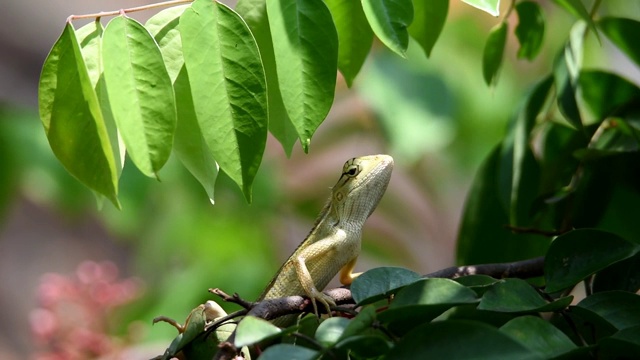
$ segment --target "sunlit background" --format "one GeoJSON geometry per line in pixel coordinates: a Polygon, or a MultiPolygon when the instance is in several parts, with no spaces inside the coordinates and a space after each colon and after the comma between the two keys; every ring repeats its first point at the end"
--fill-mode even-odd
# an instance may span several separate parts
{"type": "MultiPolygon", "coordinates": [[[[39,2],[5,1],[0,16],[0,304],[0,359],[46,358],[53,342],[73,347],[85,341],[100,355],[130,354],[125,358],[147,358],[161,353],[177,332],[165,324],[150,325],[153,318],[162,314],[183,322],[191,308],[214,297],[206,292],[212,286],[253,300],[289,254],[307,234],[346,158],[375,153],[388,153],[396,159],[396,166],[388,191],[364,230],[363,251],[356,269],[361,271],[378,266],[403,266],[424,274],[453,264],[458,224],[465,197],[477,167],[505,132],[505,124],[526,90],[541,76],[550,72],[552,60],[568,34],[573,18],[557,7],[542,1],[548,25],[542,52],[534,62],[516,60],[518,44],[512,33],[518,19],[511,19],[504,66],[496,88],[487,88],[482,79],[481,54],[489,29],[500,20],[456,0],[451,1],[447,22],[429,60],[414,42],[403,60],[377,43],[351,90],[340,78],[333,109],[312,140],[309,154],[304,154],[297,143],[291,158],[287,158],[280,144],[270,136],[253,192],[253,204],[246,204],[239,189],[226,177],[219,178],[213,206],[198,183],[173,157],[160,173],[161,182],[142,176],[133,166],[125,166],[120,182],[120,212],[107,202],[100,210],[92,193],[64,171],[51,152],[37,113],[37,84],[42,63],[69,15],[131,7],[149,2],[136,1],[55,1],[39,2]],[[63,298],[63,306],[52,313],[49,302],[63,298]],[[51,331],[66,322],[68,327],[82,330],[51,331]]],[[[614,69],[638,84],[640,73],[603,40],[601,45],[591,37],[587,42],[586,68],[615,64],[614,69]]],[[[602,11],[616,16],[640,15],[640,7],[620,0],[605,2],[602,11]]],[[[132,14],[142,23],[155,12],[132,14]]],[[[223,304],[229,311],[237,308],[223,304]]]]}

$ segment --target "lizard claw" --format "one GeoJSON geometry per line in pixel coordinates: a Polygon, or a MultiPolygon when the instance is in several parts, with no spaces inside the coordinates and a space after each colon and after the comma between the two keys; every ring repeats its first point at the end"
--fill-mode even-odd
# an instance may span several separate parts
{"type": "Polygon", "coordinates": [[[331,311],[330,306],[336,306],[334,299],[327,295],[323,293],[318,291],[314,288],[309,295],[311,301],[314,309],[314,313],[317,317],[321,317],[318,311],[317,303],[316,301],[320,302],[324,306],[329,317],[331,317],[331,311]]]}

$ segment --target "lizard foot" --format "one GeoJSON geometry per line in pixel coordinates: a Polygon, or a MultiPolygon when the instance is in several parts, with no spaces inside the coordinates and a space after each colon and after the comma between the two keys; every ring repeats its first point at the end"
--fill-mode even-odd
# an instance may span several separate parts
{"type": "Polygon", "coordinates": [[[321,317],[318,311],[317,302],[319,302],[325,307],[327,315],[331,316],[331,311],[330,306],[336,306],[334,299],[327,295],[323,293],[318,291],[317,289],[313,288],[308,296],[312,303],[314,309],[314,313],[317,317],[321,317]]]}

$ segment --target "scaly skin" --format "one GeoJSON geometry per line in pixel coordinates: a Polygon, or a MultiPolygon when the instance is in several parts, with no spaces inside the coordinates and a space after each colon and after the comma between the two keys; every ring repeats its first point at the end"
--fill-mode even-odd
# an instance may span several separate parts
{"type": "MultiPolygon", "coordinates": [[[[336,305],[332,298],[321,292],[335,275],[340,271],[340,282],[348,286],[358,274],[352,273],[361,248],[361,238],[362,228],[366,220],[375,209],[386,189],[390,179],[393,167],[393,158],[387,155],[371,155],[348,160],[344,165],[341,176],[333,188],[331,195],[308,236],[285,262],[266,288],[257,301],[296,295],[307,295],[313,304],[314,312],[318,315],[317,301],[321,303],[330,314],[329,307],[336,305]]],[[[272,322],[279,326],[289,326],[297,317],[293,315],[276,319],[272,322]]]]}

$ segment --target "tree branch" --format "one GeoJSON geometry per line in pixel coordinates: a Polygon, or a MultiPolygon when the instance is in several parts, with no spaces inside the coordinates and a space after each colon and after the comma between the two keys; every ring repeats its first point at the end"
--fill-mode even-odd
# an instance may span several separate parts
{"type": "MultiPolygon", "coordinates": [[[[446,278],[453,279],[468,275],[485,275],[497,278],[520,278],[525,279],[543,275],[544,257],[536,258],[513,262],[463,266],[446,268],[423,276],[426,278],[446,278]]],[[[237,303],[244,307],[248,305],[247,309],[250,309],[247,315],[259,317],[269,321],[284,315],[295,314],[313,311],[312,305],[306,297],[300,296],[292,296],[265,300],[253,303],[243,300],[236,294],[230,296],[218,289],[210,291],[218,295],[225,301],[237,303]]],[[[220,344],[214,360],[233,360],[240,350],[234,346],[235,330],[224,343],[220,344]]],[[[337,305],[355,305],[350,289],[343,287],[323,291],[335,300],[337,305]]],[[[213,327],[207,330],[212,331],[213,327]]]]}
{"type": "Polygon", "coordinates": [[[87,14],[79,15],[71,15],[67,18],[67,22],[71,22],[74,20],[92,18],[98,19],[102,17],[111,16],[115,16],[123,14],[128,13],[147,10],[155,8],[178,5],[180,4],[192,2],[194,0],[172,0],[163,2],[151,4],[125,9],[103,12],[87,14]]]}

